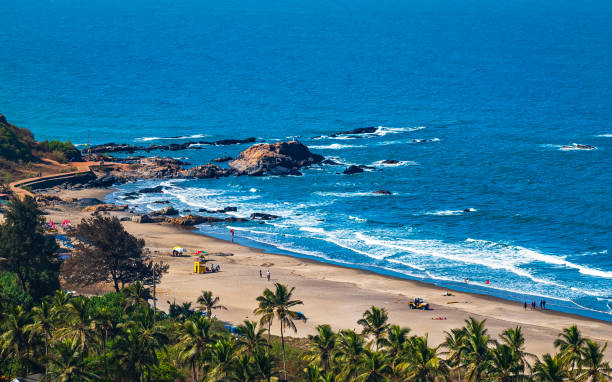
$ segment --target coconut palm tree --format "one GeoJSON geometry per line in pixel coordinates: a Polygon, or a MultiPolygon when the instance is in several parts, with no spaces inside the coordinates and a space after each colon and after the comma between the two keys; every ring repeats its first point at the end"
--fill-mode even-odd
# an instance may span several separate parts
{"type": "Polygon", "coordinates": [[[208,317],[212,319],[212,314],[213,310],[219,309],[228,310],[225,306],[219,304],[220,298],[217,296],[213,296],[212,291],[203,291],[201,295],[197,298],[198,308],[199,311],[205,311],[208,317]]]}
{"type": "Polygon", "coordinates": [[[268,339],[267,337],[268,345],[269,349],[270,345],[271,326],[273,322],[274,318],[274,293],[270,289],[266,288],[261,295],[256,298],[258,302],[258,306],[253,312],[258,316],[260,316],[260,325],[268,325],[268,339]]]}
{"type": "Polygon", "coordinates": [[[300,320],[304,321],[306,320],[305,316],[300,314],[296,311],[290,309],[296,306],[304,303],[300,300],[292,300],[292,297],[295,287],[288,288],[284,285],[279,283],[275,283],[275,290],[273,294],[273,304],[275,315],[280,323],[281,344],[283,359],[283,370],[285,375],[285,379],[287,379],[285,346],[284,329],[287,328],[292,330],[297,333],[297,329],[294,321],[300,320]]]}
{"type": "Polygon", "coordinates": [[[387,337],[382,339],[381,343],[384,347],[385,350],[392,360],[396,360],[405,352],[407,347],[410,343],[410,337],[407,335],[410,333],[410,329],[401,327],[398,325],[391,325],[387,331],[387,337]]]}
{"type": "Polygon", "coordinates": [[[428,337],[426,334],[425,337],[415,337],[411,342],[409,351],[407,352],[406,377],[407,380],[417,382],[439,382],[448,381],[450,376],[449,368],[445,361],[440,358],[438,352],[439,347],[433,348],[428,347],[428,337]]]}
{"type": "Polygon", "coordinates": [[[360,369],[360,373],[354,380],[358,382],[384,382],[389,381],[389,377],[393,371],[384,352],[372,351],[366,348],[361,356],[360,369]]]}
{"type": "Polygon", "coordinates": [[[230,380],[237,382],[257,382],[257,377],[256,372],[253,365],[251,361],[251,357],[247,354],[243,354],[236,358],[234,363],[234,367],[230,376],[230,380]]]}
{"type": "Polygon", "coordinates": [[[524,367],[524,369],[530,368],[530,364],[527,358],[536,359],[535,355],[532,354],[525,351],[525,340],[521,326],[516,326],[518,327],[505,329],[500,336],[502,343],[508,346],[516,355],[519,361],[524,367]]]}
{"type": "Polygon", "coordinates": [[[457,371],[459,377],[459,381],[461,381],[461,370],[463,363],[463,356],[465,349],[464,345],[465,343],[466,332],[465,328],[456,328],[445,332],[445,339],[441,346],[448,350],[442,353],[446,355],[447,363],[457,371]]]}
{"type": "Polygon", "coordinates": [[[363,318],[356,322],[363,327],[362,335],[367,336],[372,335],[374,344],[377,352],[384,336],[389,327],[388,318],[388,314],[385,308],[379,308],[372,306],[370,310],[366,310],[363,314],[363,318]]]}
{"type": "Polygon", "coordinates": [[[211,369],[206,378],[210,382],[224,381],[228,380],[234,368],[234,362],[236,357],[237,343],[232,337],[228,339],[219,339],[211,348],[211,369]]]}
{"type": "Polygon", "coordinates": [[[363,355],[365,352],[365,342],[362,336],[352,330],[341,330],[338,335],[336,349],[334,356],[336,364],[342,365],[340,369],[340,376],[345,380],[352,380],[357,374],[363,355]]]}
{"type": "Polygon", "coordinates": [[[570,368],[575,368],[581,360],[582,354],[581,354],[585,341],[576,325],[573,325],[568,328],[564,328],[557,338],[554,342],[554,346],[559,349],[562,356],[566,358],[570,363],[570,368]]]}
{"type": "Polygon", "coordinates": [[[312,363],[316,363],[321,365],[322,371],[324,373],[330,369],[330,365],[335,348],[337,335],[331,329],[330,325],[324,324],[316,327],[317,334],[313,335],[307,335],[310,342],[310,349],[305,355],[305,359],[312,363]]]}
{"type": "Polygon", "coordinates": [[[487,373],[491,381],[500,382],[510,382],[527,380],[527,376],[524,374],[525,366],[517,352],[507,344],[501,344],[491,350],[491,359],[488,372],[487,373]]]}
{"type": "Polygon", "coordinates": [[[267,344],[263,336],[266,331],[266,328],[257,328],[257,323],[254,321],[245,320],[238,328],[238,335],[239,333],[238,341],[242,349],[250,356],[255,352],[255,350],[267,344]]]}
{"type": "Polygon", "coordinates": [[[43,379],[43,381],[71,382],[92,381],[100,379],[96,374],[88,370],[89,368],[83,363],[83,356],[80,351],[81,347],[79,343],[72,339],[66,338],[53,346],[50,356],[49,373],[43,379]]]}
{"type": "Polygon", "coordinates": [[[559,382],[568,381],[570,377],[570,372],[568,368],[568,362],[567,358],[559,354],[552,356],[548,353],[543,356],[543,361],[537,360],[533,368],[533,376],[536,381],[543,382],[559,382]]]}
{"type": "Polygon", "coordinates": [[[149,288],[146,288],[144,284],[137,280],[135,283],[121,290],[125,303],[125,308],[132,308],[136,306],[143,305],[148,305],[148,300],[153,298],[149,288]]]}
{"type": "Polygon", "coordinates": [[[188,364],[191,370],[193,379],[198,382],[200,366],[204,361],[206,357],[206,353],[216,337],[212,331],[212,320],[202,316],[190,319],[187,319],[180,327],[180,336],[176,345],[179,352],[179,358],[183,363],[188,364]]]}
{"type": "Polygon", "coordinates": [[[85,297],[77,297],[70,299],[66,306],[66,325],[58,331],[60,339],[71,338],[74,343],[78,343],[80,347],[80,353],[83,357],[87,356],[90,347],[92,343],[96,342],[97,337],[96,324],[91,314],[91,309],[89,308],[88,301],[85,297]]]}
{"type": "Polygon", "coordinates": [[[151,372],[152,368],[159,363],[158,356],[158,351],[163,349],[164,345],[168,342],[168,339],[159,326],[143,325],[136,322],[132,322],[123,326],[123,331],[118,335],[116,340],[113,344],[113,349],[114,357],[127,375],[129,380],[141,382],[145,380],[145,376],[151,372]]]}
{"type": "Polygon", "coordinates": [[[604,354],[607,347],[607,343],[601,346],[596,342],[588,339],[586,339],[585,344],[582,350],[582,358],[579,364],[580,370],[577,376],[577,380],[583,382],[590,381],[594,382],[605,381],[612,381],[612,369],[609,363],[604,361],[604,354]]]}
{"type": "Polygon", "coordinates": [[[253,355],[253,362],[258,378],[263,379],[270,382],[271,378],[278,374],[274,371],[275,365],[273,359],[268,352],[261,349],[257,349],[253,355]]]}
{"type": "Polygon", "coordinates": [[[24,310],[22,306],[12,306],[8,311],[3,313],[2,320],[0,323],[2,331],[0,337],[0,351],[4,354],[7,359],[11,359],[11,367],[9,373],[9,378],[15,362],[19,365],[26,367],[26,374],[33,363],[30,357],[32,353],[32,345],[26,328],[32,322],[29,314],[24,310]]]}
{"type": "Polygon", "coordinates": [[[309,364],[303,371],[303,375],[305,382],[320,382],[321,374],[321,368],[317,365],[313,364],[309,364]]]}
{"type": "Polygon", "coordinates": [[[479,321],[470,316],[470,320],[466,320],[465,337],[462,347],[460,351],[463,355],[463,366],[467,369],[466,376],[466,380],[472,382],[481,381],[486,374],[491,356],[489,345],[494,343],[485,327],[485,320],[479,321]]]}
{"type": "Polygon", "coordinates": [[[46,300],[42,300],[38,306],[33,307],[31,311],[32,319],[32,323],[25,326],[25,330],[29,335],[29,341],[32,342],[35,337],[43,339],[44,347],[45,373],[47,375],[48,363],[48,351],[56,319],[55,311],[52,309],[52,305],[46,300]]]}

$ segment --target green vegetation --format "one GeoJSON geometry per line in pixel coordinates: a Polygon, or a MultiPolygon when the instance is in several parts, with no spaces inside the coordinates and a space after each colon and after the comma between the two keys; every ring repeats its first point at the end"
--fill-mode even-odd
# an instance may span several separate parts
{"type": "Polygon", "coordinates": [[[54,238],[44,233],[44,226],[45,222],[42,214],[33,198],[27,197],[22,201],[14,197],[9,203],[4,220],[0,227],[0,269],[14,273],[21,289],[36,300],[59,289],[59,276],[60,264],[57,258],[59,248],[54,238]]]}
{"type": "Polygon", "coordinates": [[[19,128],[7,122],[6,118],[0,114],[0,157],[13,161],[23,161],[25,162],[33,160],[34,158],[31,152],[35,145],[35,141],[33,135],[29,130],[19,128]]]}
{"type": "Polygon", "coordinates": [[[62,277],[70,283],[80,285],[89,285],[102,282],[111,282],[117,292],[124,286],[140,279],[147,285],[153,284],[153,274],[158,284],[163,273],[167,272],[168,266],[161,264],[154,267],[149,257],[144,252],[144,240],[138,239],[126,231],[118,218],[100,215],[94,215],[82,220],[72,233],[76,240],[75,249],[70,258],[62,265],[62,277]]]}
{"type": "MultiPolygon", "coordinates": [[[[70,141],[63,142],[55,140],[50,141],[36,142],[32,133],[27,129],[18,127],[9,123],[4,116],[0,113],[0,159],[3,159],[2,163],[2,167],[9,167],[15,164],[9,162],[15,162],[26,163],[39,160],[40,157],[49,157],[61,163],[69,161],[78,161],[82,159],[80,152],[70,141]]],[[[5,179],[11,172],[6,169],[1,169],[2,175],[5,179]]]]}
{"type": "MultiPolygon", "coordinates": [[[[191,303],[178,304],[169,302],[169,314],[151,307],[152,293],[141,281],[131,278],[114,280],[107,274],[104,280],[123,285],[118,291],[99,297],[75,296],[51,289],[57,286],[56,246],[49,243],[52,238],[43,233],[41,214],[32,199],[22,202],[12,201],[1,231],[1,254],[5,271],[0,274],[0,380],[42,372],[45,381],[161,382],[165,381],[256,382],[277,380],[317,382],[348,381],[362,382],[395,381],[436,382],[440,381],[495,382],[518,381],[610,381],[612,369],[603,357],[607,346],[583,337],[577,326],[564,329],[554,343],[557,353],[543,355],[540,359],[525,351],[525,339],[520,327],[507,329],[496,339],[486,330],[485,321],[469,318],[463,327],[447,331],[445,341],[437,346],[430,344],[427,336],[411,335],[410,329],[391,324],[386,309],[373,306],[357,321],[362,330],[334,330],[328,325],[317,325],[315,334],[305,339],[286,338],[286,330],[297,331],[296,321],[305,321],[306,317],[293,309],[303,302],[293,298],[294,289],[278,283],[263,292],[253,303],[260,322],[246,321],[230,330],[212,314],[226,309],[212,291],[203,291],[197,302],[198,310],[191,308],[191,303]],[[269,335],[273,325],[280,329],[280,338],[269,335]]],[[[103,252],[106,259],[121,262],[129,269],[134,265],[134,256],[124,256],[120,253],[142,254],[142,243],[117,228],[116,222],[109,218],[91,218],[75,231],[82,235],[82,255],[103,252]]],[[[90,267],[83,267],[80,272],[91,273],[90,267]]],[[[103,265],[107,272],[112,273],[108,265],[103,265]]]]}
{"type": "Polygon", "coordinates": [[[50,141],[46,141],[39,143],[38,148],[42,151],[47,153],[51,153],[52,158],[61,163],[64,163],[68,161],[78,161],[82,160],[81,154],[79,150],[69,141],[63,142],[55,140],[50,141]]]}

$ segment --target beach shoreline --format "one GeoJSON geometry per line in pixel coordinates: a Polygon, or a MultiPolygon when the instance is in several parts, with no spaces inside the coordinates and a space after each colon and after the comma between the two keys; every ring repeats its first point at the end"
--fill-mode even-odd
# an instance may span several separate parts
{"type": "MultiPolygon", "coordinates": [[[[496,338],[504,329],[521,325],[525,333],[527,350],[538,355],[554,351],[553,341],[562,329],[576,323],[586,336],[601,342],[612,342],[612,323],[575,314],[548,310],[525,310],[521,303],[493,296],[470,292],[457,291],[425,282],[279,253],[275,253],[231,242],[180,227],[154,223],[141,224],[126,220],[123,225],[130,233],[145,240],[153,259],[170,265],[170,269],[157,287],[158,307],[167,311],[169,302],[190,302],[195,308],[197,298],[203,290],[212,290],[229,310],[216,311],[220,319],[237,325],[245,319],[254,320],[258,319],[252,312],[256,305],[255,298],[267,287],[273,287],[273,281],[296,287],[295,297],[304,301],[304,306],[299,309],[310,319],[304,324],[298,324],[298,332],[289,335],[303,337],[314,333],[317,325],[328,323],[336,330],[347,328],[358,328],[357,321],[365,310],[374,305],[387,308],[391,322],[412,328],[412,333],[422,335],[428,332],[431,343],[437,345],[443,341],[445,331],[462,326],[469,317],[486,320],[490,333],[496,338]],[[183,246],[189,255],[200,249],[208,251],[215,263],[221,265],[221,272],[201,275],[193,273],[193,257],[169,257],[168,253],[173,245],[183,246]],[[415,297],[421,297],[431,304],[432,311],[410,310],[408,304],[415,297]],[[272,281],[266,282],[265,273],[269,268],[272,281]],[[453,296],[443,296],[449,290],[453,296]],[[263,279],[259,275],[259,269],[263,272],[263,279]]],[[[88,214],[66,204],[47,209],[50,219],[70,218],[75,224],[88,214]]],[[[114,189],[86,189],[77,191],[58,191],[63,198],[80,198],[93,197],[102,199],[114,189]]],[[[78,291],[93,294],[104,293],[112,289],[99,286],[95,288],[74,288],[78,291]]],[[[130,212],[109,212],[119,217],[132,216],[130,212]]],[[[607,349],[606,357],[612,360],[612,351],[607,349]]],[[[278,328],[273,328],[272,333],[277,334],[278,328]]]]}

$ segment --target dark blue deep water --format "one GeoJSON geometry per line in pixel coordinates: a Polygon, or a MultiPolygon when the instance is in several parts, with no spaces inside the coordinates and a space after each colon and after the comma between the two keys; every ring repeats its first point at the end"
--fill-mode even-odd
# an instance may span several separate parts
{"type": "MultiPolygon", "coordinates": [[[[60,138],[83,144],[90,130],[93,142],[150,143],[173,141],[158,138],[179,136],[212,139],[256,137],[263,143],[297,137],[315,151],[344,164],[307,169],[302,177],[233,178],[201,181],[166,181],[168,191],[130,202],[141,210],[155,208],[154,200],[167,199],[184,209],[238,206],[237,217],[260,211],[283,216],[275,222],[234,225],[238,239],[313,258],[524,301],[546,296],[553,308],[612,320],[612,171],[612,3],[608,1],[411,1],[370,0],[358,1],[235,1],[3,0],[0,4],[0,111],[16,124],[34,131],[38,139],[60,138]],[[353,139],[312,138],[363,126],[381,126],[376,133],[353,139]],[[377,170],[350,176],[336,174],[352,163],[377,166],[377,170]],[[572,150],[561,147],[575,143],[593,145],[595,150],[572,150]],[[379,164],[385,158],[402,161],[394,167],[379,164]],[[375,196],[372,190],[392,190],[392,196],[375,196]]],[[[247,146],[228,146],[169,153],[199,165],[221,155],[235,155],[247,146]]],[[[227,238],[228,226],[203,227],[202,232],[227,238]]],[[[109,198],[120,200],[123,193],[154,182],[127,185],[109,198]]]]}

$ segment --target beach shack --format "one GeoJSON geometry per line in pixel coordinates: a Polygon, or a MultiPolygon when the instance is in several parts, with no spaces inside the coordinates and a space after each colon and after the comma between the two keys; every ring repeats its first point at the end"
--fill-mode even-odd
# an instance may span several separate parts
{"type": "Polygon", "coordinates": [[[198,274],[202,274],[206,272],[206,260],[203,258],[197,258],[194,262],[194,273],[198,274]]]}

